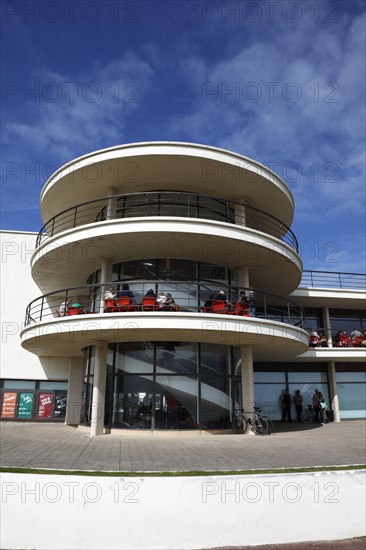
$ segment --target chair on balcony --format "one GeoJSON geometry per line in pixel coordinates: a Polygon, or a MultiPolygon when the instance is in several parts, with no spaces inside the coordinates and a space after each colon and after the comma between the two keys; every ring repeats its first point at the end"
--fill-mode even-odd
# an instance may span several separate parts
{"type": "Polygon", "coordinates": [[[116,306],[115,301],[114,299],[106,299],[105,302],[105,311],[106,313],[119,311],[119,308],[116,306]]]}
{"type": "Polygon", "coordinates": [[[212,304],[212,313],[218,314],[222,314],[227,312],[226,309],[226,302],[224,301],[213,301],[212,304]]]}
{"type": "Polygon", "coordinates": [[[155,297],[144,297],[142,300],[142,311],[155,311],[159,308],[157,306],[155,297]]]}
{"type": "Polygon", "coordinates": [[[363,347],[363,342],[364,338],[361,334],[361,336],[355,336],[352,341],[351,343],[352,347],[363,347]]]}
{"type": "Polygon", "coordinates": [[[351,338],[346,334],[341,334],[340,337],[340,347],[350,347],[351,345],[351,338]]]}
{"type": "Polygon", "coordinates": [[[250,316],[249,309],[244,303],[238,302],[239,303],[235,304],[232,310],[226,312],[229,314],[241,316],[250,316]]]}
{"type": "Polygon", "coordinates": [[[133,303],[131,298],[130,298],[126,296],[124,297],[120,297],[118,300],[118,305],[115,309],[115,311],[125,312],[126,311],[137,311],[137,305],[133,303]]]}

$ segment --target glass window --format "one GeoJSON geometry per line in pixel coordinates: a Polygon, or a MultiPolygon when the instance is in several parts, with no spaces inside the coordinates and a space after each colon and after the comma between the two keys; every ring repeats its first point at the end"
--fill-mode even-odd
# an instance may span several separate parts
{"type": "Polygon", "coordinates": [[[337,383],[342,382],[354,382],[366,383],[366,372],[337,372],[336,377],[337,383]]]}
{"type": "Polygon", "coordinates": [[[328,378],[326,372],[288,372],[288,379],[290,383],[303,382],[311,382],[312,384],[317,383],[327,383],[328,378]]]}
{"type": "Polygon", "coordinates": [[[154,393],[153,388],[153,376],[127,375],[120,371],[115,378],[115,387],[113,405],[113,416],[112,421],[114,426],[121,427],[139,429],[151,429],[152,425],[152,406],[154,393]]]}
{"type": "Polygon", "coordinates": [[[35,389],[35,381],[25,380],[5,380],[4,383],[4,388],[7,389],[35,389]]]}
{"type": "Polygon", "coordinates": [[[152,373],[154,364],[154,346],[149,342],[132,342],[128,343],[122,343],[117,345],[116,362],[116,367],[117,371],[124,371],[127,373],[152,373]]]}
{"type": "Polygon", "coordinates": [[[362,331],[366,329],[366,315],[359,311],[346,312],[343,310],[334,310],[330,309],[330,320],[332,332],[333,336],[340,330],[345,330],[349,334],[355,329],[362,331]]]}
{"type": "Polygon", "coordinates": [[[39,386],[41,390],[67,390],[68,388],[68,383],[66,382],[47,381],[45,382],[40,382],[39,386]]]}
{"type": "Polygon", "coordinates": [[[178,374],[191,376],[193,374],[197,374],[197,344],[189,343],[165,342],[156,346],[156,370],[157,374],[178,374]]]}
{"type": "Polygon", "coordinates": [[[366,416],[365,404],[366,400],[366,384],[337,383],[337,388],[339,397],[340,413],[341,419],[348,419],[365,418],[366,416]]]}
{"type": "Polygon", "coordinates": [[[155,416],[156,428],[160,428],[164,429],[164,423],[176,429],[192,429],[197,427],[197,412],[198,382],[196,376],[170,376],[158,375],[156,378],[156,405],[155,416]]]}
{"type": "Polygon", "coordinates": [[[285,372],[254,372],[254,382],[258,383],[259,382],[275,382],[279,383],[284,384],[286,383],[285,374],[285,372]]]}
{"type": "MultiPolygon", "coordinates": [[[[259,384],[254,384],[255,405],[262,408],[262,414],[269,416],[273,420],[281,420],[281,415],[280,398],[284,389],[284,384],[268,383],[261,383],[259,384]]],[[[251,405],[249,403],[249,408],[251,405]]]]}

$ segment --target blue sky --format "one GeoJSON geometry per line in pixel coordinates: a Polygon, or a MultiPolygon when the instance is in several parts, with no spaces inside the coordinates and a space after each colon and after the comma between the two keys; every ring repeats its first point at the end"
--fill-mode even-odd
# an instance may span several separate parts
{"type": "Polygon", "coordinates": [[[3,1],[1,7],[2,47],[2,130],[1,229],[38,231],[42,224],[39,212],[39,194],[46,180],[59,166],[76,157],[94,150],[124,143],[160,140],[197,142],[228,149],[255,159],[270,167],[284,179],[293,192],[296,206],[293,229],[298,238],[305,269],[365,272],[365,29],[366,2],[362,1],[218,1],[97,1],[79,0],[3,1]]]}

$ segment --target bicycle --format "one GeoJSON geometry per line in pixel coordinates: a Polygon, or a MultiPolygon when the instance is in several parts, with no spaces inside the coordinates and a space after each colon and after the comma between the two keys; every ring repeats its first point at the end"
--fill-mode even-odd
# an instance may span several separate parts
{"type": "Polygon", "coordinates": [[[258,407],[254,407],[254,413],[253,418],[247,417],[244,409],[236,409],[235,412],[232,425],[234,432],[239,433],[246,433],[249,431],[250,427],[256,435],[268,435],[272,433],[273,429],[273,425],[272,420],[268,417],[261,414],[262,409],[258,407]]]}
{"type": "MultiPolygon", "coordinates": [[[[307,405],[307,408],[302,411],[300,415],[302,422],[306,423],[310,423],[315,422],[316,417],[316,413],[314,407],[311,405],[307,405]]],[[[329,421],[326,413],[326,406],[322,408],[321,415],[320,419],[322,423],[326,424],[329,421]]]]}

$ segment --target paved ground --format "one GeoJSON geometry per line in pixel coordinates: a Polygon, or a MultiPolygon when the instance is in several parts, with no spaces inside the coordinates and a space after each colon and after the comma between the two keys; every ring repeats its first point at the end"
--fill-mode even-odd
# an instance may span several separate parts
{"type": "Polygon", "coordinates": [[[281,468],[360,464],[366,464],[366,421],[349,421],[338,423],[331,423],[324,426],[296,424],[275,424],[275,433],[269,436],[225,434],[216,435],[210,434],[199,435],[185,432],[180,435],[173,432],[157,433],[115,431],[111,434],[90,438],[86,428],[74,428],[61,424],[0,422],[1,447],[0,466],[16,467],[79,470],[106,470],[130,472],[142,472],[229,470],[281,468]]]}
{"type": "MultiPolygon", "coordinates": [[[[95,438],[89,437],[87,428],[74,428],[59,424],[0,422],[1,449],[0,466],[77,470],[105,470],[139,472],[155,471],[230,470],[365,464],[366,460],[366,421],[350,421],[337,424],[332,423],[325,426],[290,424],[276,424],[274,433],[270,436],[239,435],[233,434],[199,434],[164,432],[166,433],[117,432],[95,438]]],[[[256,546],[254,550],[366,550],[366,538],[358,538],[349,540],[256,546]]],[[[215,550],[250,550],[254,547],[227,547],[215,550]]]]}

